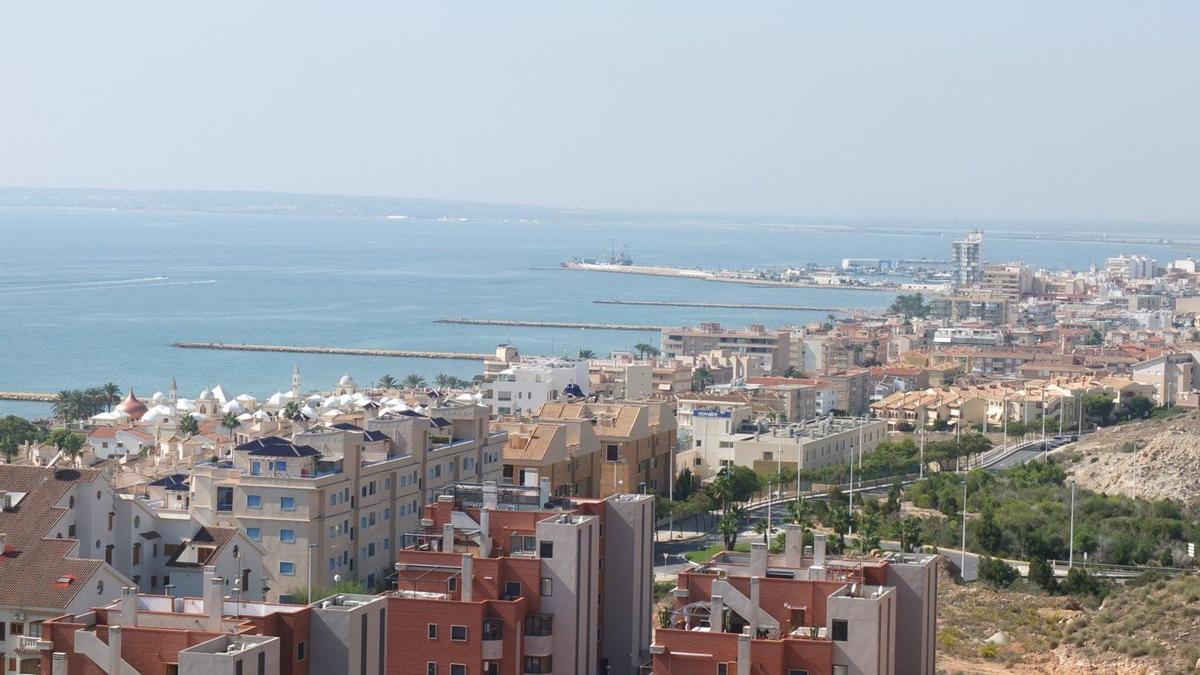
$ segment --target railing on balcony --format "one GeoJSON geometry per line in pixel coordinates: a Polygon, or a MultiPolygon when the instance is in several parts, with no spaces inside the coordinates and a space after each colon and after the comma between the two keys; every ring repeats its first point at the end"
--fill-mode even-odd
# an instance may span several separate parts
{"type": "Polygon", "coordinates": [[[483,619],[482,628],[482,640],[486,641],[493,640],[501,640],[503,637],[503,622],[499,619],[490,619],[483,619]]]}

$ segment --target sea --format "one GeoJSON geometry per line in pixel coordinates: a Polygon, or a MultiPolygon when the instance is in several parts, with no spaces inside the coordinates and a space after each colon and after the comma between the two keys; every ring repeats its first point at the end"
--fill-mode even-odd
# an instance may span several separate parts
{"type": "MultiPolygon", "coordinates": [[[[795,324],[824,318],[827,313],[595,304],[605,299],[788,304],[869,308],[887,307],[895,293],[828,289],[766,288],[697,280],[562,270],[556,266],[575,257],[599,258],[625,249],[637,264],[713,268],[781,267],[809,263],[836,265],[843,257],[948,259],[952,239],[970,225],[903,222],[667,217],[643,214],[535,210],[527,217],[510,207],[458,209],[451,203],[424,207],[419,217],[384,212],[309,213],[207,212],[189,208],[99,208],[0,205],[0,391],[52,392],[113,382],[144,397],[168,389],[174,377],[187,398],[219,383],[229,394],[249,393],[262,399],[289,386],[293,365],[300,366],[303,389],[329,389],[346,372],[363,384],[416,372],[431,381],[440,372],[468,379],[482,371],[479,362],[334,355],[187,350],[171,347],[172,342],[189,341],[487,352],[507,342],[528,355],[574,355],[583,348],[601,355],[658,340],[658,333],[438,324],[440,317],[681,325],[715,320],[731,326],[795,324]]],[[[1023,260],[1040,267],[1082,269],[1119,253],[1142,253],[1164,261],[1193,255],[1196,250],[1151,240],[1134,244],[1107,241],[1131,230],[1115,228],[1107,235],[1079,225],[1075,241],[1048,241],[1037,237],[1049,228],[1031,227],[1026,237],[1015,228],[995,225],[983,251],[989,261],[1023,260]]],[[[0,401],[0,415],[49,416],[48,404],[0,401]]]]}

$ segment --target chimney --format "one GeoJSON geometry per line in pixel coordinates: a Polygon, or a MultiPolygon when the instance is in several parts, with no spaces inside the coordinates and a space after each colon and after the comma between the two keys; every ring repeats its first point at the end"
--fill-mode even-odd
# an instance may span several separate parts
{"type": "Polygon", "coordinates": [[[821,532],[814,532],[813,561],[811,568],[814,572],[819,570],[819,579],[824,579],[824,573],[826,550],[826,535],[821,532]]]}
{"type": "Polygon", "coordinates": [[[750,675],[751,661],[751,635],[744,633],[738,636],[738,642],[737,675],[750,675]]]}
{"type": "Polygon", "coordinates": [[[121,626],[133,627],[137,626],[137,607],[138,589],[135,587],[123,587],[121,592],[120,623],[121,626]]]}
{"type": "Polygon", "coordinates": [[[205,628],[210,632],[221,632],[223,609],[223,578],[215,576],[215,566],[205,566],[204,571],[204,610],[207,616],[205,628]]]}
{"type": "Polygon", "coordinates": [[[121,626],[109,626],[108,631],[108,673],[123,673],[121,666],[122,662],[121,649],[122,645],[121,626]]]}
{"type": "Polygon", "coordinates": [[[468,553],[462,555],[462,560],[460,584],[460,599],[465,602],[471,602],[473,598],[473,556],[468,553]]]}
{"type": "Polygon", "coordinates": [[[803,527],[798,524],[787,524],[784,526],[785,532],[785,566],[797,569],[801,567],[803,554],[803,527]]]}
{"type": "Polygon", "coordinates": [[[67,655],[63,652],[54,652],[52,656],[52,675],[67,675],[67,655]]]}
{"type": "Polygon", "coordinates": [[[752,617],[747,617],[750,621],[750,628],[756,631],[760,624],[762,612],[761,607],[761,578],[757,576],[752,576],[750,580],[751,584],[750,589],[750,596],[752,617]]]}
{"type": "Polygon", "coordinates": [[[497,486],[494,481],[485,481],[482,488],[483,496],[483,509],[494,509],[498,508],[498,501],[497,486]]]}
{"type": "Polygon", "coordinates": [[[751,552],[750,575],[753,577],[766,577],[768,548],[766,544],[761,542],[756,542],[751,544],[751,552]]]}
{"type": "Polygon", "coordinates": [[[6,548],[8,535],[6,533],[0,532],[0,555],[4,555],[6,548]]]}
{"type": "Polygon", "coordinates": [[[486,506],[480,510],[480,538],[479,547],[480,551],[479,555],[482,557],[490,557],[492,552],[493,540],[490,531],[490,511],[486,506]]]}
{"type": "Polygon", "coordinates": [[[539,478],[539,505],[545,505],[550,499],[552,494],[551,481],[549,478],[539,478]]]}
{"type": "Polygon", "coordinates": [[[454,549],[454,534],[455,530],[453,524],[449,523],[445,523],[442,528],[442,539],[441,552],[452,552],[454,549]]]}
{"type": "Polygon", "coordinates": [[[719,595],[712,595],[710,601],[710,627],[713,632],[721,632],[723,628],[723,621],[724,609],[723,596],[719,595]]]}

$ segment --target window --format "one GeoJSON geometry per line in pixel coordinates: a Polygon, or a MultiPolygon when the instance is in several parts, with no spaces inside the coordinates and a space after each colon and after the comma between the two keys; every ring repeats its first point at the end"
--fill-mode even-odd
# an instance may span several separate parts
{"type": "Polygon", "coordinates": [[[244,675],[243,664],[243,660],[239,660],[235,662],[235,670],[234,668],[235,675],[244,675]]]}
{"type": "Polygon", "coordinates": [[[552,622],[553,616],[548,614],[532,614],[526,616],[524,620],[524,634],[528,636],[548,636],[552,635],[552,622]]]}
{"type": "Polygon", "coordinates": [[[217,511],[233,511],[233,491],[232,487],[217,487],[217,511]]]}
{"type": "Polygon", "coordinates": [[[788,669],[788,675],[809,675],[809,671],[804,669],[788,669]]]}
{"type": "Polygon", "coordinates": [[[606,460],[612,462],[619,461],[619,446],[616,444],[606,444],[606,460]]]}
{"type": "Polygon", "coordinates": [[[295,576],[295,566],[294,562],[286,561],[281,561],[279,564],[279,573],[284,576],[295,576]]]}
{"type": "Polygon", "coordinates": [[[540,594],[544,597],[552,596],[553,581],[552,578],[546,577],[541,577],[541,583],[540,594]]]}
{"type": "Polygon", "coordinates": [[[435,662],[427,662],[426,671],[426,675],[437,675],[437,666],[435,662]]]}
{"type": "Polygon", "coordinates": [[[296,661],[304,661],[306,658],[306,641],[298,641],[296,648],[296,661]]]}
{"type": "Polygon", "coordinates": [[[553,558],[553,542],[547,541],[543,541],[539,543],[539,557],[546,559],[550,559],[553,558]]]}
{"type": "Polygon", "coordinates": [[[294,530],[288,529],[280,529],[280,541],[283,543],[295,543],[295,534],[294,530]]]}
{"type": "Polygon", "coordinates": [[[257,655],[257,671],[258,675],[266,675],[266,655],[265,651],[260,651],[257,655]]]}
{"type": "Polygon", "coordinates": [[[836,641],[848,641],[848,621],[835,619],[832,622],[832,639],[836,641]]]}
{"type": "Polygon", "coordinates": [[[728,663],[717,663],[717,675],[728,675],[728,663]]]}
{"type": "Polygon", "coordinates": [[[454,641],[465,642],[467,639],[467,627],[464,625],[451,625],[451,640],[454,641]]]}
{"type": "Polygon", "coordinates": [[[448,580],[448,589],[451,593],[458,589],[458,579],[455,577],[450,577],[448,580]]]}
{"type": "Polygon", "coordinates": [[[438,636],[438,628],[437,624],[431,624],[433,623],[427,625],[427,634],[428,638],[432,640],[436,640],[438,636]]]}
{"type": "Polygon", "coordinates": [[[507,598],[514,598],[522,596],[522,586],[520,582],[508,581],[504,585],[504,596],[507,598]]]}
{"type": "Polygon", "coordinates": [[[832,675],[848,675],[848,666],[841,664],[833,664],[832,669],[832,675]]]}
{"type": "Polygon", "coordinates": [[[254,509],[262,509],[262,500],[260,495],[247,495],[247,508],[254,509]]]}
{"type": "Polygon", "coordinates": [[[540,657],[534,656],[526,656],[524,659],[524,673],[551,673],[552,669],[551,656],[540,657]]]}
{"type": "Polygon", "coordinates": [[[467,669],[465,665],[461,664],[451,664],[450,669],[450,675],[467,675],[467,669]]]}
{"type": "Polygon", "coordinates": [[[295,497],[280,497],[280,508],[285,511],[294,511],[296,508],[295,497]]]}
{"type": "Polygon", "coordinates": [[[261,461],[253,461],[251,464],[251,468],[250,472],[252,476],[257,476],[261,475],[261,461]]]}

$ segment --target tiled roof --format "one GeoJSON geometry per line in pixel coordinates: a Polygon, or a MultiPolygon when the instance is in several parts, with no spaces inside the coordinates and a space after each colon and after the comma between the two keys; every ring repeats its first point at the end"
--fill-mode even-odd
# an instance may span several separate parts
{"type": "Polygon", "coordinates": [[[176,491],[189,491],[189,487],[188,482],[191,477],[187,474],[173,474],[152,482],[148,485],[156,487],[162,487],[167,490],[176,491]]]}
{"type": "Polygon", "coordinates": [[[0,605],[36,608],[58,609],[67,608],[78,593],[104,563],[100,560],[74,558],[70,555],[77,542],[71,539],[51,539],[45,537],[68,510],[57,505],[77,482],[92,483],[101,472],[94,470],[57,469],[25,466],[1,465],[0,470],[0,490],[27,493],[12,511],[0,511],[0,531],[7,534],[7,543],[0,558],[0,605]]]}

